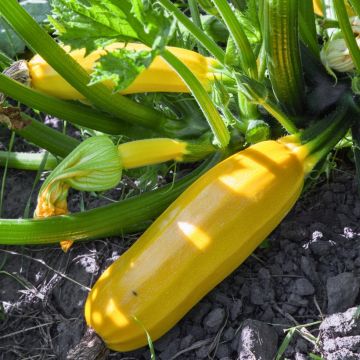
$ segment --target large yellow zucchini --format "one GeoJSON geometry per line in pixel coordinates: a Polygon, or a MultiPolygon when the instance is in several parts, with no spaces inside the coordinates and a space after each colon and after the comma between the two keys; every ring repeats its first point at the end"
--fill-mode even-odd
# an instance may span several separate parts
{"type": "Polygon", "coordinates": [[[132,247],[128,250],[102,274],[92,289],[88,297],[85,308],[86,321],[102,338],[110,349],[121,351],[128,351],[147,344],[144,327],[153,340],[159,338],[183,317],[199,300],[243,262],[280,222],[292,207],[300,194],[307,169],[308,153],[306,146],[300,146],[296,143],[266,141],[250,147],[226,159],[201,177],[170,206],[137,241],[132,247]]]}
{"type": "MultiPolygon", "coordinates": [[[[148,92],[189,92],[187,87],[177,73],[158,55],[152,63],[149,68],[144,70],[135,80],[130,86],[120,93],[125,94],[148,92]]],[[[77,100],[81,100],[85,97],[81,94],[68,83],[39,55],[35,55],[28,63],[30,77],[32,87],[53,96],[64,99],[77,100]]],[[[211,81],[215,77],[211,70],[216,64],[216,60],[211,58],[205,57],[193,51],[185,49],[173,47],[166,48],[175,55],[190,68],[206,89],[210,90],[211,81]]],[[[105,50],[97,50],[85,56],[85,49],[71,51],[70,54],[89,74],[94,70],[94,66],[101,56],[105,54],[105,50]]],[[[125,47],[126,49],[135,51],[148,49],[145,45],[134,43],[129,43],[125,45],[124,43],[115,43],[104,48],[109,51],[125,47]]],[[[110,81],[103,82],[111,88],[114,84],[110,81]]],[[[69,47],[65,48],[69,51],[69,47]]]]}

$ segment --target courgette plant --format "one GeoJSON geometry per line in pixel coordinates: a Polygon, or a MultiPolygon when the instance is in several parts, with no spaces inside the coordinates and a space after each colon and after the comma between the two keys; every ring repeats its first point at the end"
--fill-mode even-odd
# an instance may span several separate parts
{"type": "MultiPolygon", "coordinates": [[[[40,189],[33,219],[12,220],[0,218],[0,245],[61,243],[66,251],[74,241],[143,230],[196,179],[221,159],[260,141],[258,149],[276,149],[285,145],[292,151],[306,149],[306,162],[311,164],[300,174],[321,170],[321,161],[344,136],[351,136],[356,168],[360,167],[358,106],[360,57],[357,36],[359,32],[357,22],[350,15],[360,15],[359,1],[331,0],[250,0],[244,1],[208,0],[181,2],[164,0],[52,0],[51,35],[35,21],[16,0],[0,1],[0,14],[36,55],[30,60],[15,61],[0,53],[0,66],[5,69],[0,76],[0,121],[22,138],[50,152],[45,159],[42,155],[0,151],[0,165],[31,170],[52,170],[40,189]],[[82,191],[102,191],[117,186],[125,170],[169,161],[201,163],[183,178],[161,188],[96,209],[68,215],[67,198],[70,187],[82,191]],[[66,120],[91,136],[79,140],[54,130],[21,111],[10,98],[33,109],[66,120]],[[276,143],[268,147],[267,139],[279,139],[276,143]]],[[[289,207],[302,190],[300,184],[292,198],[285,201],[289,207]]],[[[97,327],[101,321],[90,310],[87,315],[97,327]]],[[[253,249],[250,244],[245,252],[248,256],[253,249]]]]}
{"type": "MultiPolygon", "coordinates": [[[[51,152],[43,169],[51,170],[65,157],[48,182],[56,178],[56,191],[47,191],[47,205],[54,206],[57,196],[66,202],[67,188],[72,187],[88,191],[109,189],[118,182],[127,159],[117,151],[116,167],[112,169],[117,175],[110,180],[101,175],[92,186],[80,186],[81,176],[88,176],[95,169],[91,162],[81,163],[81,156],[95,151],[97,141],[81,150],[79,141],[49,128],[8,104],[5,95],[24,104],[82,127],[112,136],[112,141],[119,141],[155,138],[173,139],[184,145],[185,152],[173,154],[171,148],[162,145],[162,151],[169,154],[155,159],[160,147],[153,141],[149,147],[140,148],[144,142],[133,143],[132,147],[154,152],[153,161],[141,161],[141,150],[137,150],[138,166],[169,160],[197,161],[218,150],[227,154],[255,142],[282,135],[295,133],[314,124],[329,111],[336,111],[336,102],[351,85],[348,78],[340,77],[336,87],[320,62],[313,3],[284,0],[247,1],[239,7],[224,0],[201,2],[199,9],[193,1],[189,8],[193,21],[174,3],[168,0],[150,1],[107,1],[53,0],[51,22],[56,38],[51,36],[25,12],[16,0],[8,0],[0,4],[0,14],[39,57],[29,68],[26,61],[15,62],[0,77],[0,90],[3,94],[2,120],[21,137],[51,152]],[[154,88],[161,91],[152,66],[161,58],[160,68],[177,74],[194,100],[186,99],[186,106],[169,101],[164,93],[158,103],[142,101],[150,96],[120,95],[144,72],[148,72],[154,88]],[[52,82],[60,88],[62,78],[87,101],[83,102],[55,97],[52,82]],[[207,63],[191,65],[198,54],[169,51],[168,45],[179,45],[179,37],[186,39],[181,46],[189,45],[188,38],[205,55],[198,59],[207,63]],[[334,94],[334,101],[325,104],[320,112],[311,105],[318,101],[321,108],[321,91],[334,94]],[[197,66],[207,66],[206,71],[213,74],[210,89],[202,82],[197,66]],[[86,57],[98,51],[93,73],[83,62],[86,57]],[[222,32],[213,37],[203,18],[210,24],[221,26],[222,32]],[[143,44],[142,48],[129,50],[126,46],[128,42],[143,44]],[[38,81],[46,82],[41,91],[36,88],[38,81]],[[80,172],[75,171],[74,162],[85,168],[80,172]],[[28,71],[33,78],[32,87],[27,76],[28,71]],[[75,55],[77,49],[83,49],[81,55],[75,55]],[[69,45],[73,52],[58,43],[69,45]],[[110,47],[119,41],[124,45],[110,47]],[[43,71],[38,76],[36,66],[43,71]]],[[[1,220],[0,238],[12,244],[20,242],[22,228],[56,229],[56,222],[61,220],[55,217],[45,221],[29,220],[19,221],[1,220]],[[15,226],[20,232],[16,240],[8,236],[7,226],[15,226]]],[[[358,51],[343,1],[333,1],[338,19],[339,32],[344,38],[356,68],[358,51]]],[[[38,169],[43,157],[37,154],[21,154],[1,152],[0,162],[11,168],[38,169]]],[[[114,234],[114,230],[111,226],[102,233],[95,232],[96,236],[114,234]]],[[[78,238],[59,232],[58,240],[78,238]]],[[[315,125],[312,137],[321,136],[315,125]]],[[[38,236],[36,232],[27,243],[33,243],[38,236]]],[[[4,56],[3,63],[9,66],[9,59],[4,56]]],[[[77,219],[77,215],[70,215],[68,219],[77,219]]],[[[315,3],[317,11],[324,11],[315,3]]],[[[106,211],[98,209],[100,215],[106,211]]],[[[74,229],[79,227],[74,221],[74,229]]]]}

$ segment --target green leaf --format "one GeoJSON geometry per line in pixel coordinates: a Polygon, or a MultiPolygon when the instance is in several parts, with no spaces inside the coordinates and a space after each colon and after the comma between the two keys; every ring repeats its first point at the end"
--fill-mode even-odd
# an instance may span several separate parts
{"type": "Polygon", "coordinates": [[[90,85],[107,80],[111,80],[115,83],[114,91],[119,91],[129,86],[140,73],[150,65],[155,56],[163,50],[175,28],[175,22],[166,17],[162,8],[150,1],[132,0],[52,0],[53,16],[50,20],[61,40],[73,48],[85,48],[89,52],[114,42],[119,41],[139,40],[153,50],[149,51],[129,51],[120,49],[107,53],[100,58],[91,77],[90,85]]]}
{"type": "MultiPolygon", "coordinates": [[[[85,0],[52,0],[53,17],[49,19],[61,40],[72,48],[86,48],[88,53],[98,48],[118,40],[127,41],[138,38],[138,34],[129,23],[127,19],[129,14],[109,0],[92,0],[91,4],[85,0]]],[[[130,12],[129,5],[127,11],[130,12]]],[[[123,0],[125,4],[128,2],[123,0]]]]}
{"type": "MultiPolygon", "coordinates": [[[[18,54],[24,52],[25,48],[25,44],[16,34],[12,29],[4,20],[0,19],[0,51],[13,58],[18,54]]],[[[41,23],[46,20],[47,16],[50,12],[50,6],[47,0],[24,0],[19,2],[26,10],[37,22],[41,23]]]]}
{"type": "Polygon", "coordinates": [[[89,85],[108,80],[112,80],[115,84],[114,89],[115,92],[120,91],[128,87],[145,68],[149,67],[157,52],[147,50],[135,51],[123,49],[118,49],[108,53],[100,58],[99,62],[95,65],[95,70],[91,75],[92,80],[89,85]]]}

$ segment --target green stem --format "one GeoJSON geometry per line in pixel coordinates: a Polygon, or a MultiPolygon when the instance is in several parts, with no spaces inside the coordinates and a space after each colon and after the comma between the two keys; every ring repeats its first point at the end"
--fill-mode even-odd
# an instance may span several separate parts
{"type": "MultiPolygon", "coordinates": [[[[191,15],[191,18],[194,24],[202,31],[203,31],[200,15],[199,9],[196,0],[189,0],[188,2],[191,15]]],[[[201,42],[198,41],[198,46],[197,44],[198,52],[201,54],[205,56],[206,56],[206,52],[203,48],[201,42]]]]}
{"type": "Polygon", "coordinates": [[[360,50],[358,46],[350,23],[345,4],[343,0],[334,0],[333,2],[337,18],[346,43],[353,61],[357,71],[360,72],[360,50]]]}
{"type": "Polygon", "coordinates": [[[28,245],[54,243],[64,240],[80,240],[89,239],[135,232],[139,232],[149,226],[152,221],[194,181],[202,174],[214,165],[219,159],[219,157],[214,157],[209,161],[205,162],[190,174],[175,183],[165,186],[160,189],[139,195],[119,202],[96,209],[83,212],[72,215],[57,216],[41,219],[10,219],[0,220],[0,244],[15,245],[28,245]]]}
{"type": "Polygon", "coordinates": [[[345,93],[339,103],[336,110],[329,116],[317,122],[312,126],[299,135],[302,143],[305,143],[310,153],[318,160],[328,153],[341,139],[349,128],[354,119],[358,118],[359,112],[354,103],[351,94],[345,93]]]}
{"type": "Polygon", "coordinates": [[[214,134],[216,141],[220,147],[225,148],[228,144],[230,140],[230,134],[224,122],[211,99],[210,98],[208,93],[193,73],[175,56],[167,50],[164,50],[161,56],[168,62],[183,80],[190,90],[203,112],[214,134]]]}
{"type": "Polygon", "coordinates": [[[265,108],[284,128],[288,133],[293,134],[297,133],[298,129],[290,118],[283,112],[279,108],[276,104],[270,97],[266,88],[263,84],[244,75],[236,75],[237,82],[239,90],[251,101],[265,108]]]}
{"type": "Polygon", "coordinates": [[[317,38],[314,10],[314,9],[312,0],[301,0],[299,6],[300,4],[299,22],[300,34],[302,39],[304,43],[313,53],[319,59],[319,48],[317,38]]]}
{"type": "Polygon", "coordinates": [[[282,106],[288,113],[293,115],[302,113],[304,109],[304,104],[305,88],[299,48],[298,29],[299,0],[266,0],[264,11],[264,32],[268,69],[271,82],[276,97],[282,106]]]}
{"type": "Polygon", "coordinates": [[[359,15],[360,17],[360,0],[349,0],[352,7],[355,11],[358,17],[359,15]]]}
{"type": "Polygon", "coordinates": [[[212,0],[221,15],[236,45],[240,55],[241,67],[244,72],[249,76],[257,80],[257,68],[256,59],[251,47],[250,43],[245,33],[242,29],[242,27],[237,19],[233,9],[232,10],[230,6],[226,0],[212,0]]]}
{"type": "Polygon", "coordinates": [[[110,113],[123,120],[132,124],[136,124],[150,129],[159,130],[167,126],[168,122],[172,123],[172,120],[167,118],[161,113],[145,106],[141,105],[118,93],[114,93],[104,85],[100,83],[89,86],[90,78],[87,72],[50,37],[22,7],[18,4],[17,0],[9,0],[5,1],[0,1],[0,12],[5,19],[31,48],[38,53],[69,83],[97,107],[105,112],[110,113]]]}
{"type": "Polygon", "coordinates": [[[70,102],[58,99],[25,86],[0,73],[0,91],[10,97],[28,106],[72,123],[97,130],[109,134],[121,134],[133,138],[139,138],[152,136],[152,132],[146,129],[135,127],[122,123],[117,119],[95,109],[75,102],[70,102]]]}
{"type": "MultiPolygon", "coordinates": [[[[25,170],[37,170],[41,167],[44,157],[44,153],[32,153],[12,152],[0,151],[0,166],[6,166],[10,168],[25,170]]],[[[50,170],[54,169],[59,162],[54,156],[49,155],[46,160],[45,165],[44,163],[41,170],[50,170]]]]}
{"type": "Polygon", "coordinates": [[[158,2],[180,22],[197,40],[200,43],[221,63],[224,63],[225,54],[223,50],[208,36],[185,15],[169,0],[158,0],[158,2]]]}
{"type": "Polygon", "coordinates": [[[24,138],[28,141],[44,149],[57,156],[64,157],[74,149],[80,142],[73,138],[53,129],[34,119],[24,113],[21,113],[22,117],[30,123],[23,128],[19,130],[15,130],[16,133],[24,138]]]}

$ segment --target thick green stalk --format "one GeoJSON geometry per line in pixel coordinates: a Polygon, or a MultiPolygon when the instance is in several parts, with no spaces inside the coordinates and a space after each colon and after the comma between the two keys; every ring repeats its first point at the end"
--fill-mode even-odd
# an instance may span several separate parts
{"type": "Polygon", "coordinates": [[[266,0],[264,12],[264,32],[268,69],[273,89],[276,96],[281,105],[288,113],[293,115],[302,113],[304,109],[304,103],[305,89],[301,63],[298,36],[299,36],[298,25],[299,0],[266,0]]]}
{"type": "Polygon", "coordinates": [[[239,90],[248,98],[248,100],[261,106],[271,114],[284,128],[289,134],[294,134],[298,132],[298,130],[293,121],[283,112],[279,108],[275,102],[271,99],[265,86],[259,82],[248,77],[244,75],[236,75],[239,90]]]}
{"type": "Polygon", "coordinates": [[[314,9],[312,0],[301,0],[299,6],[300,6],[299,21],[300,34],[303,42],[313,53],[319,59],[319,48],[317,38],[314,10],[314,9]]]}
{"type": "Polygon", "coordinates": [[[357,71],[360,72],[360,50],[357,44],[349,19],[346,9],[345,4],[343,0],[334,0],[333,2],[337,18],[342,32],[346,43],[353,61],[357,71]]]}
{"type": "Polygon", "coordinates": [[[208,36],[185,15],[169,0],[158,0],[158,2],[180,22],[194,37],[200,43],[221,63],[224,63],[225,54],[223,50],[208,36]]]}
{"type": "Polygon", "coordinates": [[[351,126],[354,120],[358,118],[360,113],[353,101],[352,94],[346,93],[339,102],[337,109],[333,113],[333,114],[318,122],[313,126],[303,132],[300,136],[301,141],[306,143],[306,146],[315,162],[318,161],[328,154],[346,133],[351,126]]]}
{"type": "Polygon", "coordinates": [[[28,245],[54,243],[64,240],[82,240],[141,231],[148,227],[152,221],[194,181],[203,173],[213,166],[220,159],[217,155],[210,160],[205,162],[190,174],[178,181],[151,192],[146,193],[109,205],[100,208],[71,215],[57,216],[41,219],[0,219],[0,244],[5,245],[28,245]]]}
{"type": "Polygon", "coordinates": [[[220,147],[225,148],[228,144],[230,140],[230,134],[224,122],[207,92],[195,75],[175,56],[167,50],[165,49],[161,55],[173,68],[183,80],[190,90],[202,110],[209,125],[213,132],[216,142],[220,147]]]}
{"type": "MultiPolygon", "coordinates": [[[[191,18],[194,24],[202,31],[203,31],[198,5],[196,0],[189,0],[188,2],[191,15],[191,18]]],[[[201,42],[197,41],[198,43],[197,47],[199,53],[205,56],[207,55],[205,50],[204,50],[202,45],[201,42]]]]}
{"type": "Polygon", "coordinates": [[[27,115],[24,113],[20,113],[23,119],[29,122],[24,128],[14,131],[19,135],[24,138],[28,141],[44,149],[57,156],[64,157],[74,149],[80,142],[73,138],[51,128],[27,115]]]}
{"type": "Polygon", "coordinates": [[[31,48],[37,52],[68,82],[98,108],[119,118],[132,124],[136,124],[150,129],[159,130],[173,126],[173,120],[167,118],[161,113],[155,110],[139,104],[118,93],[114,93],[104,85],[100,83],[89,86],[90,78],[87,72],[52,39],[18,3],[17,0],[8,0],[6,1],[0,1],[0,12],[5,19],[31,48]]]}
{"type": "Polygon", "coordinates": [[[40,92],[23,85],[0,73],[0,92],[28,106],[72,123],[97,130],[109,134],[119,134],[127,136],[131,138],[143,138],[151,136],[153,133],[149,130],[125,124],[113,117],[94,108],[74,102],[64,101],[40,92]]]}
{"type": "Polygon", "coordinates": [[[251,47],[250,43],[237,18],[233,10],[228,3],[227,0],[212,0],[218,10],[230,33],[235,43],[240,55],[241,67],[244,72],[249,76],[257,80],[257,68],[256,59],[251,47]]]}
{"type": "Polygon", "coordinates": [[[34,153],[12,152],[0,151],[0,167],[6,166],[10,168],[25,170],[37,170],[43,165],[42,170],[50,170],[54,169],[59,162],[56,158],[52,156],[48,156],[46,160],[45,164],[42,164],[44,157],[44,153],[34,153]]]}

